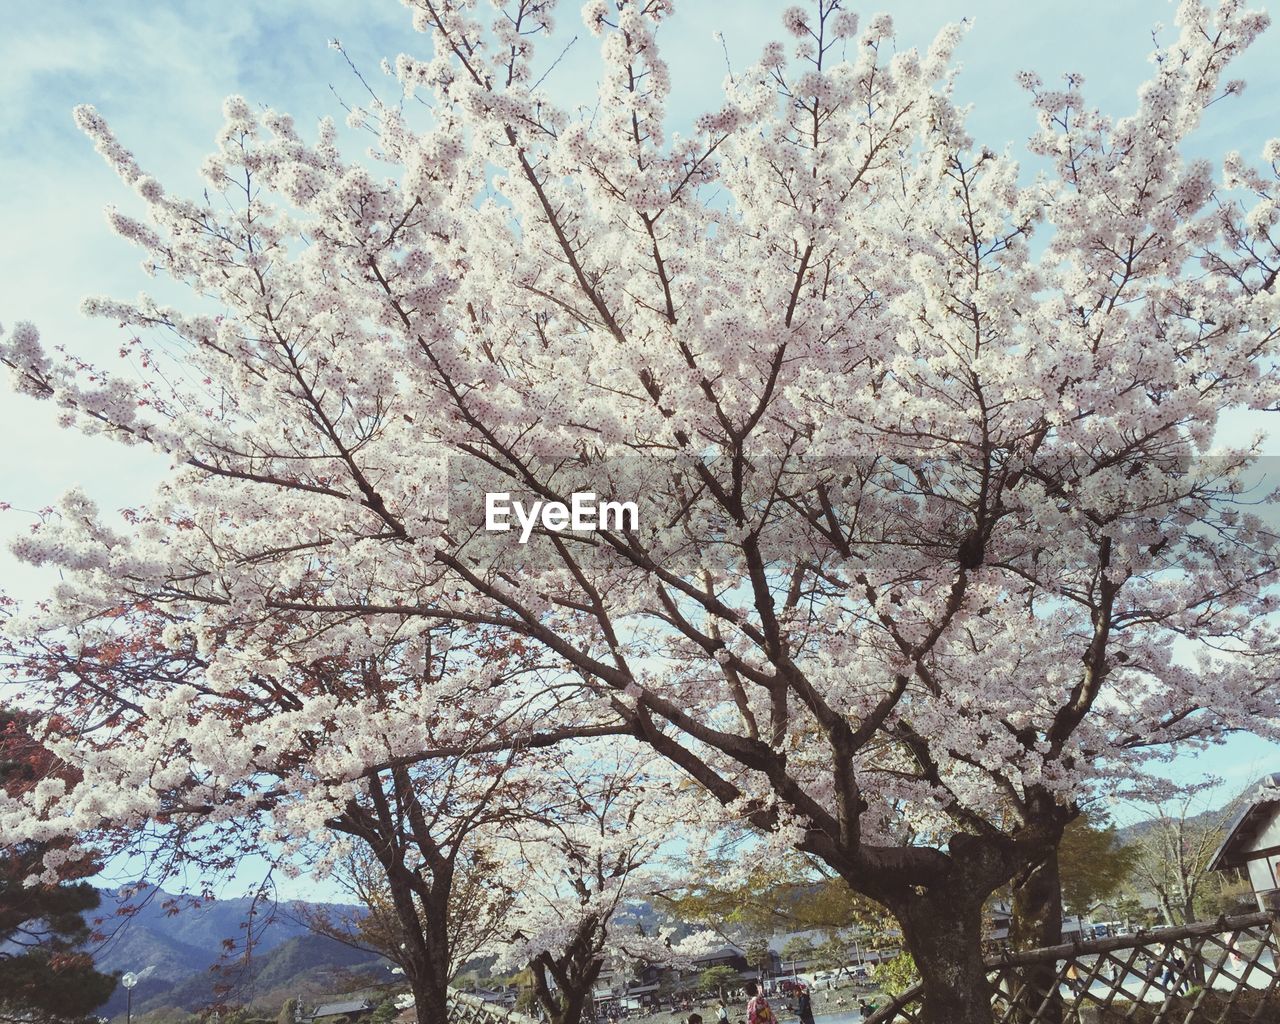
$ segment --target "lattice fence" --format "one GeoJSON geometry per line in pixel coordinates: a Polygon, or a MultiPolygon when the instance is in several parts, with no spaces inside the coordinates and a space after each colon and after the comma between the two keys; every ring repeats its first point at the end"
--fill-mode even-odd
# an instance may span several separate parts
{"type": "MultiPolygon", "coordinates": [[[[1173,928],[1155,929],[1132,935],[1072,943],[1046,949],[1000,955],[987,961],[995,1024],[1247,1024],[1275,1024],[1280,1021],[1280,924],[1272,911],[1173,928]]],[[[918,1024],[922,994],[918,985],[879,1010],[866,1024],[918,1024]]]]}
{"type": "Polygon", "coordinates": [[[534,1019],[523,1014],[485,1001],[474,995],[451,990],[448,998],[449,1024],[537,1024],[534,1019]]]}

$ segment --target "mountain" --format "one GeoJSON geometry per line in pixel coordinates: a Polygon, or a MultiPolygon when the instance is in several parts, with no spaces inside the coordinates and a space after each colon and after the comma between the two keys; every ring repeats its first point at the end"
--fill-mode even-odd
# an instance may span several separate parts
{"type": "MultiPolygon", "coordinates": [[[[290,903],[264,907],[247,898],[211,901],[195,905],[157,889],[145,889],[126,898],[120,893],[106,890],[94,926],[107,937],[94,956],[99,970],[122,972],[155,969],[134,988],[132,1005],[134,1015],[167,1008],[195,1011],[219,999],[218,983],[231,986],[224,997],[228,1002],[259,1007],[273,1015],[287,997],[299,995],[305,998],[333,993],[350,984],[354,975],[389,979],[386,960],[311,932],[302,921],[302,912],[311,907],[350,910],[333,904],[290,903]],[[254,951],[247,963],[239,962],[251,913],[253,917],[254,951]],[[232,962],[218,966],[225,956],[232,962]],[[227,957],[228,943],[235,950],[227,957]]],[[[107,1017],[124,1013],[128,996],[122,986],[99,1012],[107,1017]]]]}
{"type": "MultiPolygon", "coordinates": [[[[290,938],[270,952],[252,959],[245,970],[226,973],[203,970],[176,982],[151,978],[143,979],[134,990],[133,1016],[164,1010],[196,1011],[217,1001],[253,1007],[261,1014],[274,1017],[287,998],[298,996],[306,1002],[318,1002],[354,987],[392,980],[386,962],[317,934],[290,938]],[[228,984],[230,988],[218,990],[219,982],[228,984]]],[[[100,1013],[109,1015],[123,1013],[127,997],[121,989],[100,1013]]]]}
{"type": "MultiPolygon", "coordinates": [[[[1256,783],[1226,800],[1222,805],[1205,809],[1193,814],[1188,814],[1183,820],[1184,827],[1190,834],[1205,829],[1224,829],[1240,809],[1251,801],[1256,783]]],[[[1127,823],[1115,829],[1117,836],[1122,843],[1131,843],[1143,838],[1161,825],[1159,817],[1145,817],[1127,823]]],[[[1178,813],[1176,807],[1169,807],[1170,819],[1176,822],[1178,813]]]]}

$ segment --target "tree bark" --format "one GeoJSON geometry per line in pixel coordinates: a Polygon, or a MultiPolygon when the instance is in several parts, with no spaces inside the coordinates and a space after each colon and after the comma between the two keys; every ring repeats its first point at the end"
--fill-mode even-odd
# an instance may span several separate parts
{"type": "Polygon", "coordinates": [[[421,919],[422,951],[424,955],[411,981],[415,997],[415,1007],[418,1024],[447,1024],[448,1016],[447,1002],[449,980],[448,897],[433,891],[429,896],[422,896],[424,914],[421,919]]]}
{"type": "MultiPolygon", "coordinates": [[[[1063,908],[1058,854],[1055,849],[1042,861],[1026,868],[1013,878],[1009,944],[1015,950],[1031,950],[1058,946],[1062,941],[1062,922],[1063,908]]],[[[1057,978],[1056,963],[1024,966],[1019,976],[1026,986],[1014,1008],[1014,1020],[1019,1024],[1062,1024],[1063,1006],[1057,978]]]]}
{"type": "Polygon", "coordinates": [[[431,972],[425,972],[411,980],[411,988],[415,1001],[415,1011],[417,1024],[447,1024],[448,1019],[447,996],[447,983],[439,984],[431,972]]]}
{"type": "Polygon", "coordinates": [[[530,963],[534,982],[534,993],[550,1024],[579,1024],[603,964],[599,949],[604,934],[596,932],[600,922],[595,915],[590,915],[581,922],[573,939],[560,958],[544,951],[530,963]],[[547,976],[555,981],[554,993],[547,976]]]}
{"type": "Polygon", "coordinates": [[[921,1024],[993,1024],[991,993],[982,954],[982,897],[956,886],[942,886],[916,893],[897,903],[895,914],[903,928],[905,942],[913,957],[924,988],[920,1018],[921,1024]]]}
{"type": "Polygon", "coordinates": [[[556,993],[552,993],[546,977],[547,965],[540,960],[532,964],[535,983],[535,993],[546,1014],[549,1024],[579,1024],[598,976],[601,964],[597,961],[590,965],[582,972],[574,972],[568,976],[566,985],[558,983],[556,993]]]}

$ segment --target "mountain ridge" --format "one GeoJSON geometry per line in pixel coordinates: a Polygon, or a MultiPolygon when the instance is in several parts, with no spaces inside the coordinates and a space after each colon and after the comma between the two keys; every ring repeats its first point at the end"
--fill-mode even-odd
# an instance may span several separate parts
{"type": "MultiPolygon", "coordinates": [[[[293,900],[264,904],[249,897],[196,901],[151,886],[125,893],[119,890],[102,890],[103,903],[91,921],[104,937],[95,951],[96,967],[106,973],[153,970],[134,987],[132,1005],[134,1015],[169,1009],[193,1012],[217,1002],[278,1008],[288,996],[326,994],[355,974],[384,971],[389,965],[383,958],[311,931],[302,919],[302,910],[312,908],[352,911],[351,905],[293,900]],[[242,959],[244,942],[252,921],[253,938],[252,955],[242,959]]],[[[121,985],[99,1012],[109,1017],[125,1012],[129,993],[121,985]]]]}

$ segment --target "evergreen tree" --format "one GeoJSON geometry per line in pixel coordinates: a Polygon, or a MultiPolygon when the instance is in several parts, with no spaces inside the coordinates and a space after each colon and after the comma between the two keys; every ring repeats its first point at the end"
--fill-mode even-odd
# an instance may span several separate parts
{"type": "Polygon", "coordinates": [[[398,1015],[398,1009],[396,1006],[394,997],[388,997],[377,1007],[369,1019],[370,1024],[388,1024],[398,1015]]]}
{"type": "MultiPolygon", "coordinates": [[[[49,1024],[83,1020],[112,994],[117,978],[94,971],[92,957],[82,948],[90,933],[83,914],[97,906],[100,898],[96,890],[85,882],[25,886],[25,879],[40,868],[49,845],[29,842],[0,846],[0,1021],[21,1020],[27,1024],[49,1024]]],[[[0,708],[0,788],[13,795],[58,772],[57,761],[28,734],[29,717],[10,709],[0,708]]],[[[94,868],[82,860],[72,869],[83,876],[94,868]]]]}

